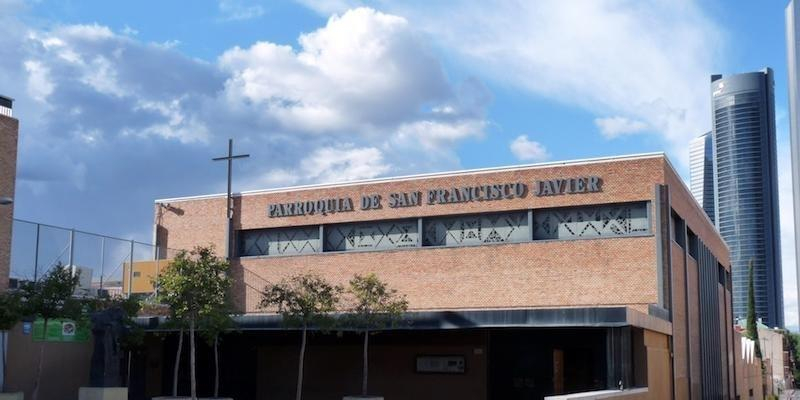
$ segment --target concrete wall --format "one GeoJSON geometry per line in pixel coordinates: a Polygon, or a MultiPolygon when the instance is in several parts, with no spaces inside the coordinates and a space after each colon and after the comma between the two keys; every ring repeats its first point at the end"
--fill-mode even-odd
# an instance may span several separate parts
{"type": "MultiPolygon", "coordinates": [[[[18,131],[19,121],[15,119],[0,115],[0,197],[14,197],[15,187],[18,131]]],[[[7,289],[10,267],[11,229],[12,229],[13,209],[13,205],[0,205],[0,291],[7,289]]]]}
{"type": "Polygon", "coordinates": [[[759,328],[758,331],[761,351],[764,361],[767,374],[766,377],[771,388],[770,392],[777,395],[787,387],[787,381],[784,375],[784,335],[780,332],[769,329],[763,329],[759,328]]]}
{"type": "Polygon", "coordinates": [[[35,385],[39,355],[44,345],[41,381],[39,392],[39,399],[77,400],[79,387],[88,386],[89,380],[90,364],[93,345],[91,339],[85,343],[34,342],[30,334],[24,336],[21,322],[10,333],[8,349],[8,371],[6,387],[6,391],[24,391],[26,399],[30,399],[35,385]]]}

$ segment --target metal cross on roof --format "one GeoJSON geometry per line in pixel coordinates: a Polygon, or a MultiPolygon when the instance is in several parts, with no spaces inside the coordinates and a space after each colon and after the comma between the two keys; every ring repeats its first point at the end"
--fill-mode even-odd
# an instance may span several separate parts
{"type": "Polygon", "coordinates": [[[234,159],[248,158],[250,154],[233,155],[233,139],[229,139],[228,144],[228,156],[213,158],[213,161],[220,161],[227,160],[227,192],[226,203],[227,209],[226,214],[227,218],[226,241],[226,256],[229,261],[232,257],[232,251],[233,247],[231,243],[232,237],[233,217],[232,186],[232,164],[234,159]]]}

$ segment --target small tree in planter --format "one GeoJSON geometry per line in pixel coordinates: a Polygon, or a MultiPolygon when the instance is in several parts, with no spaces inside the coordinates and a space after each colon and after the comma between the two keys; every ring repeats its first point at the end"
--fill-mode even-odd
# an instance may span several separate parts
{"type": "Polygon", "coordinates": [[[79,323],[86,323],[86,316],[83,310],[83,301],[73,297],[74,290],[79,281],[79,274],[73,274],[69,268],[64,268],[60,263],[55,266],[38,281],[28,283],[22,286],[21,293],[25,314],[43,319],[43,334],[38,361],[37,371],[32,400],[37,400],[40,386],[42,368],[46,344],[45,338],[49,321],[59,318],[71,319],[79,323]]]}
{"type": "Polygon", "coordinates": [[[308,328],[314,326],[323,328],[332,325],[333,319],[330,314],[336,310],[342,288],[338,286],[333,286],[317,275],[309,274],[295,276],[275,284],[268,284],[265,288],[260,305],[264,308],[274,307],[282,315],[284,325],[301,328],[302,335],[299,359],[296,400],[301,400],[302,392],[304,361],[308,328]]]}
{"type": "MultiPolygon", "coordinates": [[[[169,306],[171,310],[171,317],[178,326],[188,326],[190,347],[190,374],[191,382],[190,391],[192,399],[196,399],[195,331],[200,321],[226,302],[231,281],[227,274],[229,264],[215,255],[212,247],[197,247],[190,252],[182,251],[176,256],[164,271],[157,276],[156,281],[161,301],[169,306]]],[[[181,331],[178,356],[179,358],[183,335],[181,331]]]]}
{"type": "Polygon", "coordinates": [[[408,309],[408,303],[404,295],[399,295],[395,289],[391,289],[373,273],[365,275],[356,275],[350,280],[348,291],[351,298],[350,314],[344,319],[348,325],[364,334],[363,350],[362,397],[367,397],[368,387],[368,347],[370,331],[396,326],[403,319],[403,313],[408,309]]]}
{"type": "Polygon", "coordinates": [[[226,300],[223,304],[218,304],[216,308],[210,311],[204,316],[200,322],[200,329],[201,334],[208,344],[213,347],[214,355],[215,368],[214,389],[214,398],[219,397],[219,347],[220,335],[226,331],[234,327],[234,323],[232,317],[233,309],[230,305],[230,301],[226,300]]]}
{"type": "Polygon", "coordinates": [[[2,363],[2,372],[3,370],[2,382],[0,385],[0,393],[4,393],[7,373],[6,353],[7,341],[7,332],[11,330],[22,318],[22,305],[20,297],[17,293],[11,292],[2,292],[0,295],[0,340],[0,363],[2,363]]]}

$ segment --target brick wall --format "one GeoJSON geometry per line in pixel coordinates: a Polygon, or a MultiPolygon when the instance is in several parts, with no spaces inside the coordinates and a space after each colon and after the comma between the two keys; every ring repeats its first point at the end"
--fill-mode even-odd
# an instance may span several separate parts
{"type": "MultiPolygon", "coordinates": [[[[16,165],[18,130],[18,120],[0,115],[0,197],[14,197],[15,187],[16,165]]],[[[0,290],[7,289],[10,265],[11,234],[13,214],[13,205],[0,205],[0,290]]]]}
{"type": "MultiPolygon", "coordinates": [[[[627,305],[647,314],[647,304],[657,303],[656,254],[656,235],[640,237],[568,240],[453,248],[427,248],[372,252],[332,253],[297,256],[246,258],[235,260],[233,267],[238,282],[236,292],[240,304],[248,311],[257,311],[258,292],[265,284],[301,272],[316,272],[337,283],[344,283],[355,273],[375,272],[408,297],[412,309],[492,308],[627,305]]],[[[405,179],[259,192],[236,197],[235,229],[248,229],[446,215],[653,200],[655,184],[669,184],[674,208],[721,259],[727,260],[727,250],[681,183],[664,157],[658,155],[644,157],[452,174],[405,179]],[[528,184],[529,192],[525,197],[505,200],[429,205],[392,209],[385,204],[389,193],[420,191],[423,195],[429,189],[482,185],[521,182],[528,184]],[[339,197],[353,198],[355,211],[331,214],[268,218],[267,205],[339,197]],[[531,193],[533,181],[596,175],[603,179],[602,192],[539,197],[531,193]],[[360,211],[360,197],[366,194],[381,194],[384,209],[360,211]]],[[[210,196],[204,198],[169,200],[155,206],[159,245],[174,248],[190,248],[196,245],[214,244],[222,252],[225,235],[225,198],[210,196]]]]}

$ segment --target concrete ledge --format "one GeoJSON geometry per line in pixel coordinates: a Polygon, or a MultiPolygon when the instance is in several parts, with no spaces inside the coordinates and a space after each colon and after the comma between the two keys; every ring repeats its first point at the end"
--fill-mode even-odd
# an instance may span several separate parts
{"type": "Polygon", "coordinates": [[[22,392],[15,392],[11,393],[0,393],[0,400],[24,400],[24,393],[22,392]]]}
{"type": "MultiPolygon", "coordinates": [[[[191,396],[180,396],[176,397],[168,396],[163,396],[159,397],[153,397],[152,400],[191,400],[191,396]]],[[[208,398],[204,397],[202,398],[198,398],[198,400],[234,400],[231,398],[224,397],[208,398]]]]}
{"type": "Polygon", "coordinates": [[[343,397],[343,400],[383,400],[385,399],[381,396],[373,396],[369,395],[365,396],[359,396],[347,396],[343,397]]]}
{"type": "Polygon", "coordinates": [[[128,387],[81,387],[79,390],[79,400],[128,400],[128,387]]]}
{"type": "Polygon", "coordinates": [[[552,396],[546,396],[544,400],[577,400],[614,399],[637,398],[644,398],[641,396],[646,396],[648,392],[648,388],[637,388],[622,390],[604,390],[569,394],[552,396]]]}

